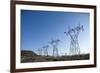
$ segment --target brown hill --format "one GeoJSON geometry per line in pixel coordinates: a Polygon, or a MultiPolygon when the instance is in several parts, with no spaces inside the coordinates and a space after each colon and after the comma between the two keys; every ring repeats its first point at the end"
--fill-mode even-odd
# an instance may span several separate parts
{"type": "Polygon", "coordinates": [[[31,57],[36,56],[38,55],[32,51],[26,50],[21,50],[21,56],[31,57]]]}
{"type": "Polygon", "coordinates": [[[38,56],[35,52],[27,50],[21,50],[21,62],[31,62],[35,59],[34,58],[38,56]]]}

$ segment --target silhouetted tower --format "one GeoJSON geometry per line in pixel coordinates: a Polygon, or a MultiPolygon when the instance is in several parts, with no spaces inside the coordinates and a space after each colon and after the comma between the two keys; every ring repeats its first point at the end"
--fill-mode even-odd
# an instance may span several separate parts
{"type": "Polygon", "coordinates": [[[44,49],[40,48],[38,50],[38,55],[42,55],[41,56],[43,55],[43,50],[44,49]]]}
{"type": "Polygon", "coordinates": [[[58,47],[58,42],[60,42],[60,40],[53,40],[50,42],[48,42],[52,45],[53,49],[53,56],[55,57],[59,56],[58,50],[57,45],[58,47]]]}
{"type": "Polygon", "coordinates": [[[49,46],[47,45],[45,46],[43,46],[44,54],[44,56],[48,56],[48,50],[49,46]]]}
{"type": "Polygon", "coordinates": [[[70,49],[69,54],[71,55],[75,55],[80,54],[80,49],[78,41],[78,36],[81,30],[82,32],[83,30],[83,25],[80,26],[80,23],[77,27],[70,29],[70,27],[68,27],[68,32],[64,32],[65,34],[70,36],[71,41],[70,42],[70,49]]]}

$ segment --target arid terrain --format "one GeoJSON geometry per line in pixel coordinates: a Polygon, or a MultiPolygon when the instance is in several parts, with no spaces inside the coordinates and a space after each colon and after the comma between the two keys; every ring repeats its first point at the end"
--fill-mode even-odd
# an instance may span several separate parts
{"type": "Polygon", "coordinates": [[[31,51],[22,50],[21,53],[21,61],[22,63],[31,62],[42,62],[55,61],[63,61],[76,60],[88,60],[89,58],[89,54],[84,54],[76,55],[70,56],[72,55],[60,56],[56,57],[50,56],[45,56],[37,55],[35,52],[31,51]]]}

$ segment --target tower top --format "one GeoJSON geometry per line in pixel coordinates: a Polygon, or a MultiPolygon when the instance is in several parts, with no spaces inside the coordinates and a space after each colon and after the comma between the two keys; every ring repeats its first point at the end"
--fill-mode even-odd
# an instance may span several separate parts
{"type": "Polygon", "coordinates": [[[63,33],[67,35],[68,35],[74,32],[74,33],[77,32],[81,31],[82,30],[83,32],[84,28],[83,30],[83,25],[80,25],[79,23],[79,25],[73,28],[68,27],[68,31],[63,33]]]}

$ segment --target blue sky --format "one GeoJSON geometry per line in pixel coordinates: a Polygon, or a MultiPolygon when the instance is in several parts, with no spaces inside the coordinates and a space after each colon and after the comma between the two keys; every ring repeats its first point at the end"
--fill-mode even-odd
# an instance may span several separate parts
{"type": "Polygon", "coordinates": [[[89,21],[89,15],[90,17],[89,13],[85,13],[71,12],[67,12],[45,11],[28,10],[21,10],[21,49],[26,50],[38,51],[36,50],[44,46],[45,45],[50,45],[50,46],[48,50],[49,50],[49,54],[52,54],[52,46],[49,44],[48,43],[49,41],[57,39],[61,40],[61,43],[60,41],[58,46],[59,52],[60,56],[61,55],[69,52],[70,44],[70,37],[65,35],[64,32],[67,31],[68,31],[68,26],[70,26],[72,28],[76,27],[80,22],[80,25],[83,25],[84,29],[83,33],[82,31],[81,31],[78,38],[79,39],[79,43],[81,52],[89,52],[90,45],[88,44],[90,44],[90,40],[89,35],[90,35],[89,30],[90,30],[89,25],[90,24],[89,21]]]}

